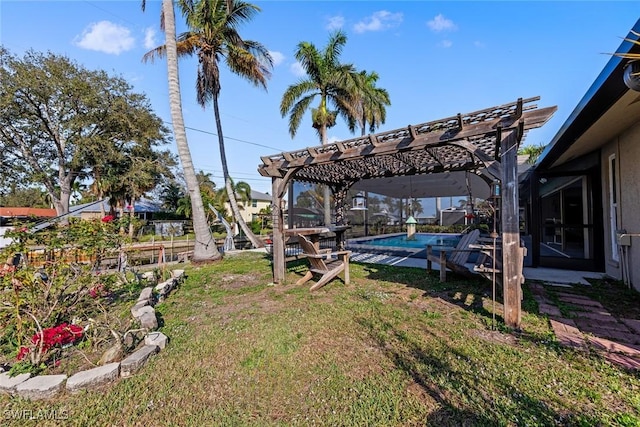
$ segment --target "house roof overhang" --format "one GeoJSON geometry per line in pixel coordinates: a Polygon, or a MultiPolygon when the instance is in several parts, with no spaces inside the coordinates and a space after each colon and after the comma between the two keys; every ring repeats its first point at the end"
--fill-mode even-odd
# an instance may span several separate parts
{"type": "MultiPolygon", "coordinates": [[[[564,164],[591,152],[606,144],[614,137],[638,121],[640,114],[640,94],[627,88],[623,80],[623,70],[628,61],[614,54],[569,117],[540,156],[535,166],[536,171],[548,170],[564,164]]],[[[624,40],[616,51],[616,54],[635,53],[640,53],[640,46],[629,41],[624,40]]],[[[640,19],[631,30],[640,33],[640,19]]],[[[638,40],[638,36],[630,32],[626,39],[638,40]]]]}
{"type": "MultiPolygon", "coordinates": [[[[432,174],[451,174],[447,177],[431,180],[432,188],[431,194],[423,187],[422,195],[413,197],[425,197],[461,194],[457,192],[442,194],[443,187],[447,179],[456,187],[460,187],[461,175],[455,173],[469,171],[488,181],[500,177],[499,146],[501,139],[513,131],[523,138],[528,130],[542,126],[556,111],[557,107],[538,108],[534,103],[540,97],[534,97],[469,113],[352,139],[263,157],[258,170],[263,177],[282,178],[328,185],[337,188],[347,188],[357,183],[356,188],[376,190],[380,194],[393,193],[393,188],[383,189],[385,184],[398,190],[407,180],[395,182],[388,178],[432,174]]],[[[393,196],[401,197],[397,191],[393,196]]],[[[428,184],[426,177],[422,184],[428,184]]],[[[465,195],[467,182],[465,177],[465,195]]]]}

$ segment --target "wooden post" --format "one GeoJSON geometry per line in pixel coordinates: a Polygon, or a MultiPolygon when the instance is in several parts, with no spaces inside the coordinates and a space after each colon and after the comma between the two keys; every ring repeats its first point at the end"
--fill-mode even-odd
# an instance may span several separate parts
{"type": "MultiPolygon", "coordinates": [[[[272,209],[273,245],[272,249],[273,263],[273,283],[278,284],[283,283],[285,276],[285,254],[284,231],[284,226],[283,222],[284,218],[282,206],[282,197],[279,193],[283,178],[272,177],[272,209]]],[[[292,210],[293,206],[289,206],[289,216],[293,214],[292,210]]]]}
{"type": "Polygon", "coordinates": [[[502,175],[501,184],[502,207],[501,211],[502,239],[502,273],[503,287],[504,319],[506,325],[515,329],[520,329],[521,323],[521,287],[522,266],[520,262],[519,209],[519,202],[517,164],[518,134],[515,130],[508,134],[501,142],[501,152],[502,175]]]}
{"type": "Polygon", "coordinates": [[[427,245],[427,271],[432,271],[432,263],[431,259],[432,253],[432,245],[427,245]]]}
{"type": "Polygon", "coordinates": [[[446,252],[442,249],[441,248],[440,255],[440,282],[446,282],[446,252]]]}

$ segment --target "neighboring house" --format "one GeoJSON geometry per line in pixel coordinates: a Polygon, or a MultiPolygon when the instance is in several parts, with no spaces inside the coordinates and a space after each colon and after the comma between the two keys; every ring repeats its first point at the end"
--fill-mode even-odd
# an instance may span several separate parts
{"type": "MultiPolygon", "coordinates": [[[[102,200],[102,209],[99,201],[76,205],[70,207],[70,216],[82,219],[102,219],[103,213],[108,214],[110,213],[111,207],[107,199],[102,200]]],[[[162,208],[159,204],[147,199],[142,198],[134,203],[133,207],[136,217],[145,220],[152,220],[155,213],[162,212],[162,208]]],[[[125,207],[124,212],[128,214],[130,207],[125,207]]],[[[117,215],[118,209],[114,208],[117,215]]]]}
{"type": "Polygon", "coordinates": [[[23,207],[0,207],[0,226],[4,226],[12,222],[16,222],[39,220],[56,217],[56,209],[23,207]]]}
{"type": "MultiPolygon", "coordinates": [[[[266,209],[270,207],[272,200],[272,196],[267,193],[262,193],[251,189],[251,201],[248,203],[240,201],[238,197],[237,198],[239,206],[241,206],[240,211],[242,217],[247,224],[259,219],[258,215],[262,209],[266,209]]],[[[231,216],[231,208],[228,202],[224,206],[227,213],[231,216]]]]}
{"type": "Polygon", "coordinates": [[[8,246],[12,240],[4,237],[6,231],[11,230],[16,223],[36,223],[47,219],[56,217],[56,209],[21,207],[0,207],[0,248],[8,246]]]}
{"type": "MultiPolygon", "coordinates": [[[[522,206],[526,208],[527,222],[525,233],[531,235],[532,265],[599,271],[621,280],[640,291],[640,93],[629,89],[623,81],[624,68],[628,60],[613,56],[537,161],[521,188],[522,206]]],[[[624,41],[618,49],[618,53],[640,52],[640,46],[624,41]]],[[[634,26],[633,31],[640,32],[640,19],[634,26]]],[[[637,36],[629,32],[628,39],[638,40],[637,36]]],[[[576,71],[581,72],[577,63],[576,71]]]]}

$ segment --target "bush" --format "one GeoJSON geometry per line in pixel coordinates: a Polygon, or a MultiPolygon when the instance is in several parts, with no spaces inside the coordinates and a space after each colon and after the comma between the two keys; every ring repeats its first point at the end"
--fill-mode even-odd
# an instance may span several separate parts
{"type": "Polygon", "coordinates": [[[4,325],[0,332],[0,355],[4,360],[17,359],[23,361],[15,366],[18,370],[35,372],[59,357],[64,348],[82,339],[89,337],[96,343],[111,339],[111,331],[122,327],[117,318],[108,314],[108,307],[116,297],[116,290],[126,284],[128,278],[121,272],[104,273],[99,271],[100,261],[110,254],[116,254],[126,239],[121,232],[123,222],[105,216],[104,220],[83,221],[72,221],[67,225],[32,233],[25,227],[18,227],[6,235],[14,240],[11,245],[0,252],[0,260],[8,260],[0,268],[0,324],[4,325]]]}

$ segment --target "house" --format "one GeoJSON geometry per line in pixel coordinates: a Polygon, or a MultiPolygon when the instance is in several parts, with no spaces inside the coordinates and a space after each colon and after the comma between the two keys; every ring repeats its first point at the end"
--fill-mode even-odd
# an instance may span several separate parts
{"type": "MultiPolygon", "coordinates": [[[[624,82],[625,67],[630,61],[613,55],[602,71],[529,172],[521,187],[521,203],[527,219],[525,232],[531,240],[532,266],[545,266],[596,271],[603,272],[640,291],[640,92],[629,89],[624,82]]],[[[616,52],[620,54],[640,52],[640,46],[625,40],[616,52]]],[[[640,32],[640,19],[631,31],[640,32]]],[[[630,32],[627,38],[637,40],[638,36],[630,32]]]]}
{"type": "Polygon", "coordinates": [[[0,248],[8,246],[12,240],[8,238],[4,237],[5,233],[13,228],[12,225],[19,223],[36,223],[43,220],[56,217],[56,209],[21,207],[0,207],[0,248]]]}
{"type": "MultiPolygon", "coordinates": [[[[103,217],[105,213],[109,215],[111,208],[108,199],[103,199],[102,202],[98,201],[72,206],[69,209],[71,218],[72,217],[83,219],[99,219],[103,217]]],[[[162,209],[160,205],[148,199],[143,198],[134,202],[133,208],[135,216],[140,219],[147,220],[152,220],[155,213],[162,212],[162,209]]],[[[124,212],[127,213],[130,211],[131,207],[125,207],[124,212]]],[[[117,212],[118,208],[114,208],[117,212]]]]}
{"type": "MultiPolygon", "coordinates": [[[[261,210],[270,208],[272,200],[272,196],[267,193],[262,193],[251,189],[251,203],[241,203],[238,197],[238,202],[242,207],[240,213],[246,224],[248,224],[255,220],[261,219],[260,218],[259,214],[261,210]]],[[[230,215],[231,209],[229,203],[225,203],[225,209],[230,215]]]]}

